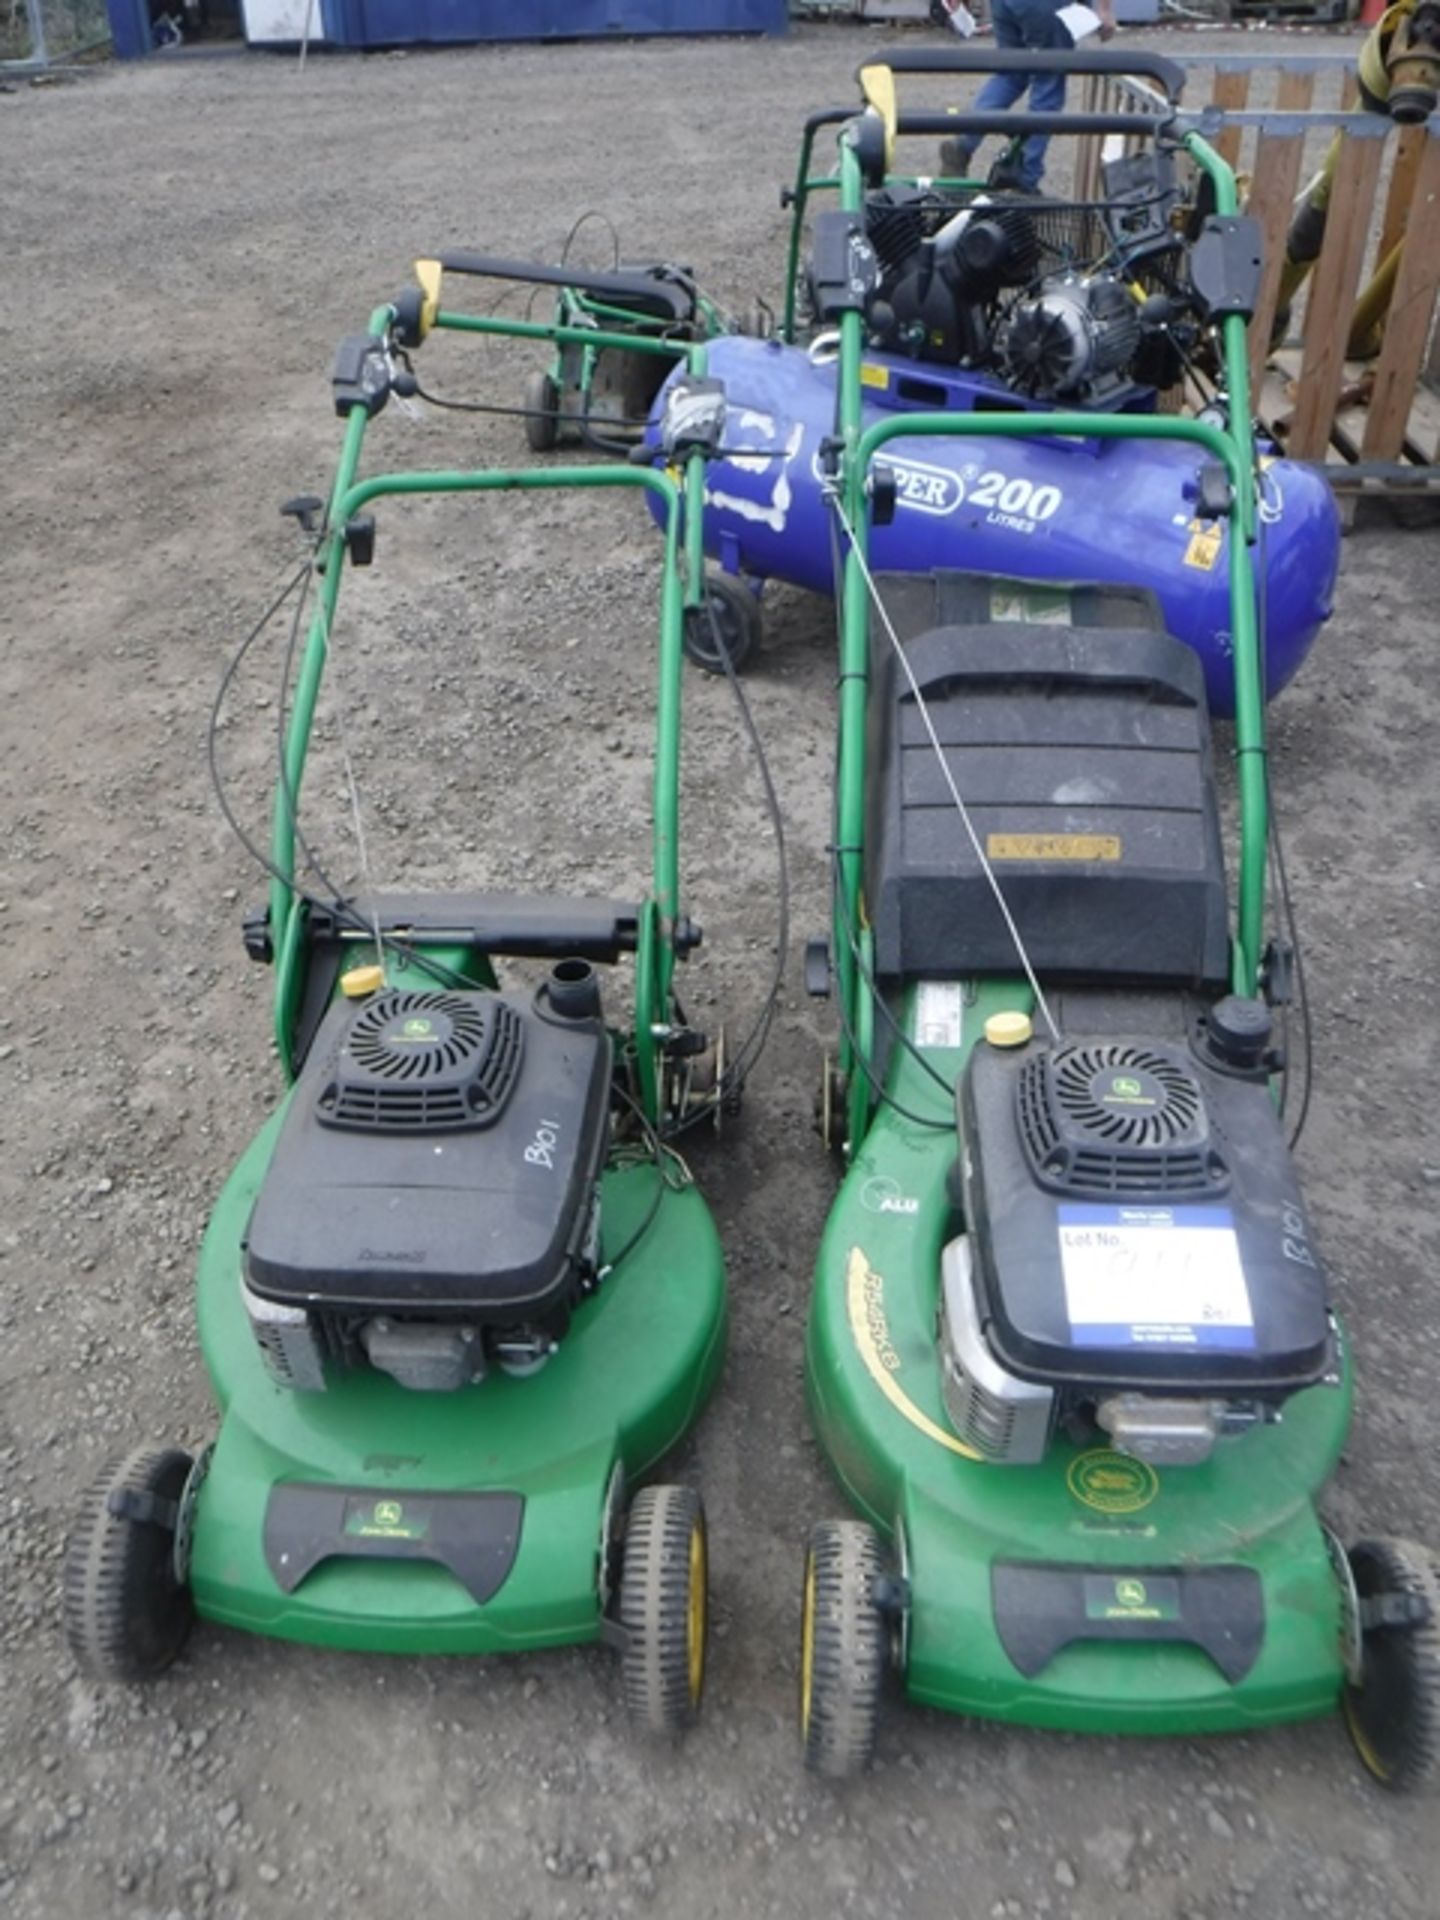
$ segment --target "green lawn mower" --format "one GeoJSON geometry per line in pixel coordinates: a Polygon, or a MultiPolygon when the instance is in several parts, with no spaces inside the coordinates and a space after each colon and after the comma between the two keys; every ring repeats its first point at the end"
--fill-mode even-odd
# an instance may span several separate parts
{"type": "Polygon", "coordinates": [[[618,260],[613,272],[578,275],[569,265],[547,270],[547,283],[556,285],[555,326],[562,331],[548,368],[530,374],[522,399],[527,443],[534,452],[549,452],[564,442],[581,444],[601,453],[624,456],[639,439],[662,382],[676,362],[688,364],[688,348],[737,329],[737,323],[701,291],[688,268],[664,262],[622,264],[618,260]]]}
{"type": "Polygon", "coordinates": [[[700,579],[698,550],[681,550],[682,498],[704,484],[698,459],[675,445],[666,473],[627,467],[360,473],[367,428],[390,396],[419,390],[410,357],[435,329],[674,355],[597,329],[450,312],[439,303],[445,273],[543,283],[550,270],[458,253],[417,264],[418,282],[339,347],[333,385],[345,437],[331,498],[290,502],[314,543],[291,588],[317,595],[295,672],[274,808],[268,909],[246,921],[246,948],[275,969],[275,1037],[288,1088],[221,1192],[198,1262],[199,1338],[221,1414],[217,1440],[194,1457],[174,1447],[132,1453],[108,1466],[87,1496],[64,1565],[64,1617],[71,1649],[92,1674],[130,1680],[163,1670],[179,1653],[195,1618],[317,1646],[405,1653],[500,1653],[606,1639],[622,1649],[626,1703],[648,1728],[678,1730],[697,1710],[705,1671],[706,1543],[701,1501],[687,1486],[643,1484],[693,1425],[720,1371],[727,1323],[721,1251],[709,1211],[670,1140],[736,1099],[736,1074],[684,1019],[674,978],[701,935],[680,905],[677,841],[684,572],[700,579]],[[602,488],[649,489],[664,503],[667,532],[660,600],[652,887],[641,900],[466,892],[325,896],[305,890],[298,799],[343,576],[373,558],[376,501],[602,488]],[[620,1020],[596,969],[633,962],[632,1012],[620,1020]],[[533,984],[501,988],[498,963],[526,961],[533,984]]]}
{"type": "MultiPolygon", "coordinates": [[[[1265,515],[1249,414],[1246,331],[1260,272],[1255,224],[1238,215],[1232,170],[1175,115],[1166,127],[1213,183],[1215,202],[1194,247],[1226,374],[1219,416],[913,412],[862,420],[863,313],[837,279],[838,413],[827,496],[844,553],[832,932],[807,955],[811,990],[836,998],[843,1037],[823,1089],[824,1122],[847,1165],[819,1250],[805,1372],[814,1428],[858,1519],[815,1527],[804,1572],[800,1711],[806,1761],[824,1775],[850,1774],[871,1758],[887,1669],[914,1701],[977,1717],[1067,1730],[1200,1735],[1343,1712],[1363,1763],[1389,1787],[1417,1785],[1440,1753],[1440,1582],[1428,1552],[1397,1539],[1342,1545],[1315,1509],[1347,1437],[1351,1362],[1291,1162],[1283,1029],[1297,1027],[1295,946],[1267,916],[1267,862],[1282,874],[1268,784],[1263,696],[1265,515]],[[1196,519],[1227,534],[1238,834],[1230,896],[1201,664],[1165,629],[1154,594],[1107,582],[1034,585],[959,571],[871,574],[868,530],[894,506],[879,456],[891,438],[1035,435],[1055,443],[1125,436],[1180,442],[1193,454],[1196,519]]],[[[866,188],[887,168],[898,72],[976,73],[984,54],[903,52],[861,76],[870,104],[840,134],[841,203],[859,236],[866,188]]],[[[1095,132],[1087,116],[995,116],[1013,132],[1095,132]]],[[[1077,72],[1133,73],[1137,55],[1071,55],[1077,72]]]]}

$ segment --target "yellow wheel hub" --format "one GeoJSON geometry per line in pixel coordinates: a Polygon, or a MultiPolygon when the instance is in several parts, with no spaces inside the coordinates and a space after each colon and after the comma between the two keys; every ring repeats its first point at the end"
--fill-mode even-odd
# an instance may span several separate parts
{"type": "Polygon", "coordinates": [[[808,1738],[811,1715],[814,1658],[815,1574],[813,1555],[807,1555],[802,1607],[801,1688],[801,1711],[802,1737],[808,1738]]]}
{"type": "Polygon", "coordinates": [[[698,1706],[703,1688],[705,1661],[707,1606],[707,1560],[704,1528],[697,1524],[691,1530],[689,1557],[689,1587],[687,1609],[687,1641],[689,1697],[692,1708],[698,1706]]]}

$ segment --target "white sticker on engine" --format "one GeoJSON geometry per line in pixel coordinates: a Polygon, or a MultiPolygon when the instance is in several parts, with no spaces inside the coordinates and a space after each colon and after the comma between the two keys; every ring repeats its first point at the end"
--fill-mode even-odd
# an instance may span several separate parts
{"type": "Polygon", "coordinates": [[[916,1046],[929,1049],[957,1048],[961,1045],[963,1026],[963,1000],[961,982],[921,981],[916,990],[913,1035],[916,1046]]]}
{"type": "Polygon", "coordinates": [[[1115,1206],[1069,1203],[1059,1206],[1059,1243],[1072,1342],[1078,1346],[1251,1350],[1255,1345],[1253,1314],[1231,1212],[1224,1208],[1192,1206],[1115,1206]]]}

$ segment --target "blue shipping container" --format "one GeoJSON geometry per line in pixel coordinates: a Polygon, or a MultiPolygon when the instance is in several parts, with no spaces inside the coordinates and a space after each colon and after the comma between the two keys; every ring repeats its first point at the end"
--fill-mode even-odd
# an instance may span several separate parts
{"type": "Polygon", "coordinates": [[[783,33],[787,27],[788,0],[523,0],[374,0],[325,0],[325,22],[332,42],[354,48],[485,41],[687,33],[783,33]]]}

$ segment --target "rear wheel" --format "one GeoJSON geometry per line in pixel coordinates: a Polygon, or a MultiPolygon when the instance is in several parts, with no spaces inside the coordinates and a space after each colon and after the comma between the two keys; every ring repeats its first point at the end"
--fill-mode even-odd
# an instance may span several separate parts
{"type": "Polygon", "coordinates": [[[68,1541],[63,1578],[63,1613],[66,1638],[76,1662],[97,1678],[130,1681],[150,1677],[168,1667],[182,1650],[194,1622],[191,1595],[176,1573],[175,1536],[182,1498],[194,1464],[189,1454],[178,1449],[141,1450],[111,1462],[85,1495],[78,1521],[68,1541]]]}
{"type": "Polygon", "coordinates": [[[683,644],[685,653],[694,664],[711,674],[724,674],[726,657],[733,672],[741,672],[761,641],[762,617],[759,600],[744,582],[723,573],[710,574],[705,582],[706,599],[703,607],[684,611],[683,644]]]}
{"type": "Polygon", "coordinates": [[[698,1715],[704,1683],[707,1628],[707,1547],[703,1507],[696,1491],[676,1485],[644,1488],[634,1499],[627,1519],[619,1593],[619,1616],[624,1631],[623,1680],[626,1708],[635,1722],[653,1733],[674,1735],[688,1728],[698,1715]]]}
{"type": "Polygon", "coordinates": [[[527,444],[536,453],[552,451],[557,444],[559,431],[558,409],[559,397],[555,381],[547,372],[537,372],[528,377],[525,385],[523,402],[526,412],[524,425],[527,444]]]}
{"type": "Polygon", "coordinates": [[[802,1619],[800,1718],[807,1767],[830,1778],[844,1778],[862,1771],[874,1756],[881,1692],[888,1655],[888,1629],[874,1590],[885,1569],[880,1542],[873,1529],[856,1521],[820,1523],[813,1529],[806,1558],[802,1619]]]}
{"type": "Polygon", "coordinates": [[[1361,1761],[1375,1778],[1392,1790],[1413,1790],[1431,1780],[1440,1761],[1440,1573],[1426,1549],[1406,1541],[1375,1539],[1358,1542],[1348,1553],[1359,1615],[1360,1677],[1345,1686],[1343,1714],[1361,1761]]]}

